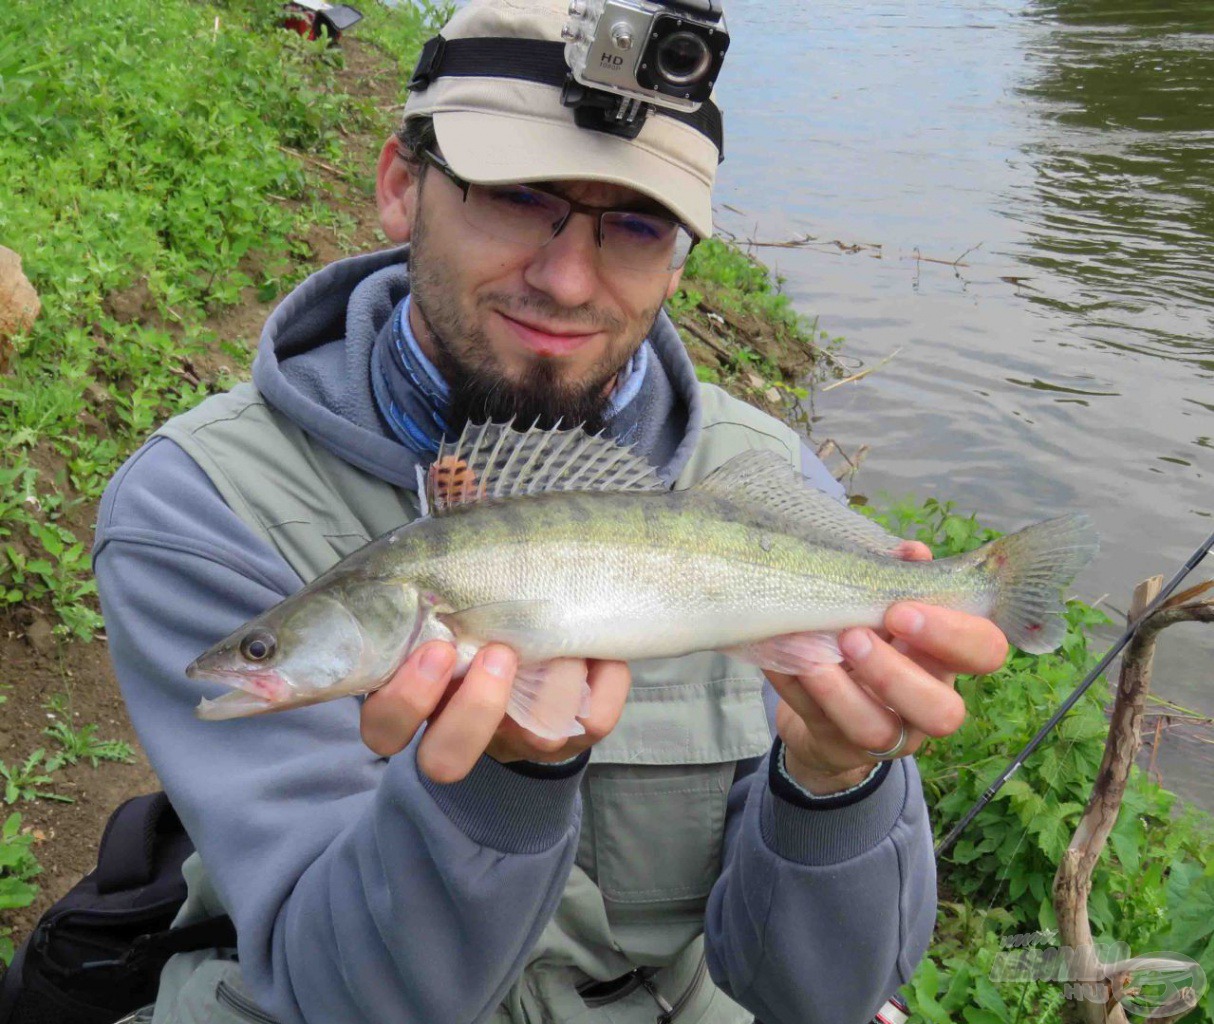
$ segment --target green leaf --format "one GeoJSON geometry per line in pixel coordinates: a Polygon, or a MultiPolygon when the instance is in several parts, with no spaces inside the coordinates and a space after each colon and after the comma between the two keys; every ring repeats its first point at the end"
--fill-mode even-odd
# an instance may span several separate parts
{"type": "Polygon", "coordinates": [[[968,1024],[1007,1024],[1011,1018],[1006,1013],[1002,1014],[995,1013],[988,1009],[972,1007],[966,1007],[963,1013],[963,1020],[968,1024]]]}
{"type": "Polygon", "coordinates": [[[1180,899],[1176,900],[1171,910],[1171,929],[1158,940],[1168,948],[1191,955],[1190,951],[1195,951],[1205,946],[1214,935],[1214,879],[1203,876],[1192,880],[1180,899]]]}
{"type": "Polygon", "coordinates": [[[1145,840],[1144,830],[1139,819],[1131,815],[1124,814],[1124,807],[1121,815],[1109,838],[1109,844],[1118,860],[1127,872],[1132,875],[1137,873],[1141,861],[1140,846],[1145,840]]]}
{"type": "Polygon", "coordinates": [[[1048,931],[1057,931],[1057,920],[1055,910],[1049,896],[1042,900],[1038,910],[1038,925],[1040,929],[1048,931]]]}
{"type": "Polygon", "coordinates": [[[0,910],[8,910],[19,909],[29,906],[35,899],[39,891],[39,886],[11,878],[0,878],[0,910]]]}
{"type": "Polygon", "coordinates": [[[1009,1015],[1007,1006],[993,983],[987,977],[979,975],[975,978],[974,991],[974,1000],[979,1006],[998,1014],[998,1019],[1002,1021],[1007,1019],[1009,1015]]]}
{"type": "Polygon", "coordinates": [[[937,1001],[935,997],[939,987],[939,970],[930,958],[924,958],[911,981],[914,998],[914,1009],[932,1024],[952,1024],[950,1015],[937,1001]]]}

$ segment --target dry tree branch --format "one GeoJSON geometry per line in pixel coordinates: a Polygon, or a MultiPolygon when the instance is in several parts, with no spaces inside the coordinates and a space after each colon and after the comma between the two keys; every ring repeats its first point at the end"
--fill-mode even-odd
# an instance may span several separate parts
{"type": "MultiPolygon", "coordinates": [[[[1145,702],[1149,691],[1156,638],[1161,630],[1179,621],[1214,621],[1214,600],[1177,604],[1175,599],[1166,603],[1143,622],[1125,650],[1104,754],[1091,797],[1059,865],[1054,882],[1053,897],[1062,943],[1074,951],[1073,977],[1108,983],[1110,996],[1107,1005],[1085,999],[1078,1004],[1079,1013],[1088,1024],[1128,1024],[1120,1000],[1136,991],[1130,987],[1135,971],[1186,971],[1190,964],[1161,958],[1141,958],[1109,964],[1100,963],[1095,951],[1087,907],[1092,872],[1117,819],[1130,771],[1141,745],[1141,727],[1145,702]]],[[[1162,588],[1162,577],[1155,576],[1137,585],[1130,612],[1131,619],[1138,619],[1162,588]]],[[[1176,990],[1161,1020],[1178,1021],[1195,1007],[1198,996],[1190,987],[1176,990]]],[[[1185,591],[1179,599],[1191,598],[1207,591],[1208,585],[1185,591]]]]}

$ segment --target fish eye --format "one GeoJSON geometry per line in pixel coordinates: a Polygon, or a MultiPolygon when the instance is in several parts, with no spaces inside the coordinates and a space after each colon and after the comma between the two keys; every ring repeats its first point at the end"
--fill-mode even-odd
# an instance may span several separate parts
{"type": "Polygon", "coordinates": [[[240,650],[243,657],[248,661],[257,662],[265,661],[273,656],[276,650],[276,641],[273,634],[265,630],[257,630],[252,632],[241,641],[240,650]]]}

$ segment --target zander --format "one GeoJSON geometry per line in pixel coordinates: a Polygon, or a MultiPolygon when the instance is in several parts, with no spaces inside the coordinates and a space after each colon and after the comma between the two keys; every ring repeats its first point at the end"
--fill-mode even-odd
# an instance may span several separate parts
{"type": "Polygon", "coordinates": [[[573,430],[515,432],[508,424],[468,429],[450,452],[444,447],[420,485],[424,515],[365,546],[204,653],[185,670],[189,678],[225,683],[237,691],[198,705],[200,718],[222,719],[296,707],[374,690],[386,683],[414,649],[431,639],[456,643],[461,673],[479,647],[494,640],[512,646],[521,662],[508,711],[523,727],[551,738],[579,734],[589,692],[582,659],[643,660],[717,649],[773,670],[796,673],[812,663],[841,661],[835,637],[844,627],[879,626],[889,605],[908,598],[990,617],[1017,647],[1034,654],[1054,649],[1064,636],[1060,592],[1095,554],[1097,538],[1086,516],[1071,515],[1039,523],[963,555],[932,562],[911,562],[895,557],[901,540],[823,493],[806,489],[786,460],[771,452],[742,453],[688,490],[671,491],[644,460],[610,440],[573,430]]]}

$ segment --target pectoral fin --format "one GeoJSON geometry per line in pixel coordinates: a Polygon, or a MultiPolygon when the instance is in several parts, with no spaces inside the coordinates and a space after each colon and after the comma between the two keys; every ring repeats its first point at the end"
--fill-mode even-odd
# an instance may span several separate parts
{"type": "Polygon", "coordinates": [[[590,697],[586,662],[581,659],[555,659],[547,662],[519,667],[506,711],[519,725],[545,739],[560,739],[584,734],[585,730],[578,718],[590,712],[590,697]]]}
{"type": "Polygon", "coordinates": [[[763,669],[797,676],[815,665],[840,663],[843,659],[838,646],[837,634],[822,632],[802,632],[778,636],[761,641],[726,649],[723,653],[758,666],[763,669]]]}

